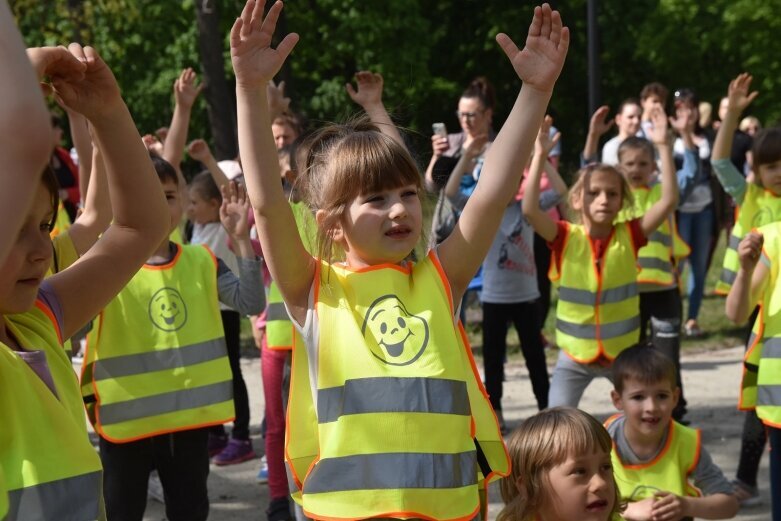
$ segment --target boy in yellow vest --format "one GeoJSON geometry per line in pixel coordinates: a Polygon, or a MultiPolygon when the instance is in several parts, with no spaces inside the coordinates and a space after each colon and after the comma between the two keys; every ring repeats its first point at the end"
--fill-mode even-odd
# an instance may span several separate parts
{"type": "Polygon", "coordinates": [[[615,359],[612,370],[615,389],[610,392],[614,405],[621,412],[607,420],[606,427],[613,440],[613,469],[622,501],[629,503],[622,516],[628,521],[644,521],[654,519],[684,519],[696,517],[711,519],[728,519],[735,515],[739,506],[731,485],[703,447],[699,430],[683,426],[672,419],[672,413],[678,401],[680,390],[677,386],[675,366],[669,358],[652,347],[637,346],[624,351],[615,359]]]}
{"type": "MultiPolygon", "coordinates": [[[[81,379],[82,393],[92,425],[100,436],[100,454],[104,469],[104,493],[108,518],[114,521],[141,521],[146,507],[148,478],[153,468],[158,471],[165,498],[167,518],[172,521],[205,521],[209,513],[207,482],[209,470],[208,427],[234,420],[233,387],[218,302],[222,302],[244,314],[258,314],[264,307],[260,262],[251,246],[247,221],[249,206],[245,191],[232,183],[224,192],[220,218],[232,241],[239,263],[238,278],[203,245],[184,246],[165,240],[120,294],[101,312],[89,337],[81,379]]],[[[182,211],[177,173],[169,163],[157,156],[152,159],[169,204],[171,231],[179,223],[182,211]]]]}

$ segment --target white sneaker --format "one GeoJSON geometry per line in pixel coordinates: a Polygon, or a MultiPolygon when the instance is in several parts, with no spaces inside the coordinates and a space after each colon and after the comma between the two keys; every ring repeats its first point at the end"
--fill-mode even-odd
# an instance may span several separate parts
{"type": "Polygon", "coordinates": [[[261,463],[259,471],[256,478],[257,483],[264,484],[268,482],[268,467],[267,460],[265,455],[263,455],[260,462],[261,463]]]}

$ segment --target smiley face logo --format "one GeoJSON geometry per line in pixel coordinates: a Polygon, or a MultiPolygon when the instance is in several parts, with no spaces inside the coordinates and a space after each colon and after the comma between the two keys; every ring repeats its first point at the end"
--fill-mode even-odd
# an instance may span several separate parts
{"type": "Polygon", "coordinates": [[[752,220],[751,224],[752,228],[757,228],[771,223],[775,221],[773,213],[771,209],[767,207],[763,207],[756,213],[752,220]]]}
{"type": "Polygon", "coordinates": [[[155,292],[150,300],[148,308],[149,317],[153,325],[159,329],[166,332],[173,332],[182,328],[185,324],[187,320],[187,308],[181,294],[174,288],[165,287],[155,292]]]}
{"type": "Polygon", "coordinates": [[[422,354],[427,346],[429,335],[429,328],[426,320],[410,313],[396,295],[385,295],[376,299],[371,305],[365,315],[362,327],[362,333],[374,357],[389,365],[401,366],[408,365],[416,361],[422,354]]]}

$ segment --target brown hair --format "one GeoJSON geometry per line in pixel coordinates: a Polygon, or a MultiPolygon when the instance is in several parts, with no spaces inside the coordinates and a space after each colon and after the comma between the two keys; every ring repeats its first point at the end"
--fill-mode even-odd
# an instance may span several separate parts
{"type": "Polygon", "coordinates": [[[49,163],[44,168],[41,174],[41,181],[49,193],[52,209],[52,216],[49,223],[49,231],[53,230],[56,223],[60,200],[59,195],[60,186],[56,176],[49,163]]]}
{"type": "Polygon", "coordinates": [[[620,162],[623,152],[629,149],[638,149],[645,150],[652,162],[655,160],[655,151],[654,146],[647,138],[635,136],[630,136],[621,142],[618,149],[618,157],[620,162]]]}
{"type": "Polygon", "coordinates": [[[326,215],[318,225],[318,242],[317,253],[320,258],[330,262],[333,256],[333,243],[331,231],[341,222],[348,207],[353,200],[361,195],[370,194],[411,184],[422,190],[421,176],[407,149],[384,134],[365,117],[343,124],[334,124],[321,128],[302,142],[295,154],[295,167],[298,174],[296,185],[313,212],[324,211],[326,215]]]}
{"type": "Polygon", "coordinates": [[[620,116],[623,112],[625,107],[630,105],[634,105],[640,107],[641,107],[641,103],[635,98],[626,98],[618,107],[616,114],[620,116]]]}
{"type": "Polygon", "coordinates": [[[760,130],[754,137],[752,148],[752,167],[755,173],[755,180],[761,187],[761,180],[759,174],[759,169],[761,166],[771,164],[781,160],[781,127],[774,127],[760,130]]]}
{"type": "Polygon", "coordinates": [[[481,102],[484,108],[493,110],[495,106],[495,92],[494,88],[490,82],[486,77],[480,76],[472,80],[461,96],[463,98],[476,98],[481,102]]]}
{"type": "MultiPolygon", "coordinates": [[[[500,481],[500,490],[505,506],[498,516],[496,521],[533,521],[541,508],[549,498],[547,491],[549,486],[548,473],[552,468],[564,462],[570,454],[591,454],[600,451],[609,455],[612,449],[612,440],[602,424],[586,413],[574,408],[566,407],[555,407],[540,412],[524,421],[522,425],[511,434],[507,444],[508,451],[512,460],[512,473],[500,481]]],[[[613,515],[620,510],[618,488],[614,486],[613,515]]]]}
{"type": "Polygon", "coordinates": [[[653,384],[664,381],[669,382],[673,391],[677,386],[675,365],[669,357],[661,353],[652,346],[646,345],[637,345],[621,352],[613,362],[612,371],[615,391],[622,394],[625,381],[631,378],[645,384],[653,384]]]}
{"type": "Polygon", "coordinates": [[[190,189],[195,191],[204,201],[216,200],[218,203],[222,204],[222,196],[220,190],[209,171],[207,170],[199,173],[193,178],[189,185],[190,189]]]}
{"type": "Polygon", "coordinates": [[[272,123],[278,125],[288,125],[296,134],[296,136],[301,136],[304,134],[306,127],[303,117],[292,111],[287,111],[276,116],[272,123]]]}
{"type": "Polygon", "coordinates": [[[659,97],[663,105],[666,104],[667,99],[669,91],[664,85],[658,82],[653,82],[644,86],[641,91],[640,95],[640,99],[643,100],[653,95],[655,95],[659,97]]]}
{"type": "Polygon", "coordinates": [[[622,208],[631,207],[634,201],[630,186],[625,178],[617,168],[613,166],[601,163],[594,163],[581,168],[575,175],[576,179],[568,194],[568,203],[571,209],[575,210],[579,200],[581,205],[580,211],[572,211],[572,217],[577,222],[582,222],[582,217],[583,209],[582,205],[583,193],[586,183],[594,173],[599,172],[608,173],[617,176],[621,183],[622,199],[622,208]]]}

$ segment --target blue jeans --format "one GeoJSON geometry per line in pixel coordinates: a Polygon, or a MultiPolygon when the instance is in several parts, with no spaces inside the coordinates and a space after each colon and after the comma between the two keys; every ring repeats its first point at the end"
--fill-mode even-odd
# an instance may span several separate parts
{"type": "Polygon", "coordinates": [[[712,205],[697,213],[678,213],[678,228],[680,236],[691,247],[691,253],[687,260],[690,265],[690,273],[687,285],[688,307],[687,320],[697,320],[704,293],[708,254],[713,234],[713,221],[714,217],[712,205]]]}

